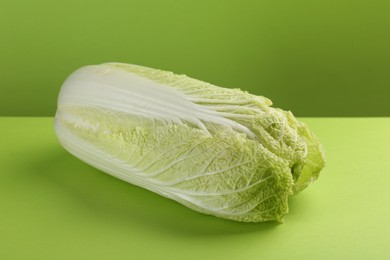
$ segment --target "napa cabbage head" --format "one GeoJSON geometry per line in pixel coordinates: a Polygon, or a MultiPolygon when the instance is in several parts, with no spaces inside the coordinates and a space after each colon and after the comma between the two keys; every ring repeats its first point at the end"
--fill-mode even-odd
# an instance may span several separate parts
{"type": "Polygon", "coordinates": [[[61,144],[72,154],[91,165],[111,175],[174,200],[196,211],[228,219],[247,222],[275,220],[281,221],[284,214],[288,213],[288,198],[304,189],[317,178],[325,163],[323,148],[315,136],[304,123],[298,121],[291,112],[272,107],[271,101],[265,97],[253,95],[241,90],[218,87],[186,76],[140,66],[120,63],[108,63],[80,68],[67,79],[61,88],[55,120],[56,133],[61,144]]]}

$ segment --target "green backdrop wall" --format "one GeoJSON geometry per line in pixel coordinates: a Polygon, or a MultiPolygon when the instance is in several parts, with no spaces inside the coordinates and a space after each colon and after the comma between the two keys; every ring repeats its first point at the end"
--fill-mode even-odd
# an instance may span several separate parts
{"type": "Polygon", "coordinates": [[[222,86],[239,88],[271,98],[276,106],[291,110],[298,116],[390,116],[390,15],[390,1],[384,0],[361,1],[357,0],[299,0],[295,1],[281,0],[225,1],[219,0],[125,0],[103,1],[93,0],[42,1],[16,0],[12,1],[1,1],[0,14],[0,116],[20,115],[49,116],[55,113],[57,95],[62,82],[72,71],[84,65],[114,61],[131,63],[174,71],[222,86]]]}

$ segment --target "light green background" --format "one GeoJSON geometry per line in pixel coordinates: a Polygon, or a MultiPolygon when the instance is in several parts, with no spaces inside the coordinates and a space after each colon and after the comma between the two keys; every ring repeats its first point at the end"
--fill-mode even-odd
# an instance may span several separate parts
{"type": "MultiPolygon", "coordinates": [[[[0,2],[0,116],[51,116],[55,112],[57,95],[62,83],[71,72],[84,65],[115,61],[131,63],[174,71],[222,86],[240,88],[272,98],[276,106],[291,110],[299,116],[390,116],[390,1],[304,0],[231,1],[213,0],[113,0],[109,1],[75,0],[62,1],[36,0],[13,0],[0,2]]],[[[223,259],[389,259],[388,243],[390,234],[388,201],[390,197],[389,119],[304,118],[327,150],[328,164],[318,181],[290,201],[290,212],[285,218],[286,224],[273,223],[247,224],[219,219],[197,213],[167,199],[109,176],[85,164],[68,153],[59,145],[54,134],[52,118],[8,118],[0,117],[0,259],[7,259],[223,259]]]]}
{"type": "Polygon", "coordinates": [[[54,1],[50,0],[16,0],[0,2],[0,115],[54,115],[57,95],[63,80],[77,68],[85,65],[113,61],[132,63],[169,70],[184,74],[222,86],[240,88],[272,98],[276,106],[293,111],[297,116],[390,116],[390,106],[388,102],[390,91],[390,1],[384,0],[322,0],[318,1],[304,0],[293,1],[281,0],[252,1],[192,0],[113,0],[109,1],[87,0],[54,1]]]}
{"type": "Polygon", "coordinates": [[[66,152],[58,143],[52,128],[53,118],[0,118],[0,146],[8,149],[0,149],[0,259],[9,260],[90,260],[137,259],[176,260],[241,260],[284,259],[292,260],[309,259],[350,260],[389,259],[390,224],[389,190],[390,176],[390,138],[390,118],[367,119],[325,118],[305,118],[304,120],[321,140],[327,152],[328,163],[318,180],[301,193],[290,199],[290,212],[286,215],[284,225],[273,222],[250,224],[225,220],[195,212],[173,201],[117,179],[91,167],[66,152]]]}

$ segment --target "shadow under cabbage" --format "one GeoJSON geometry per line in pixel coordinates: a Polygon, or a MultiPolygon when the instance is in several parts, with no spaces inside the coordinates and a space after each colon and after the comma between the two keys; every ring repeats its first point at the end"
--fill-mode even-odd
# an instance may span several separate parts
{"type": "MultiPolygon", "coordinates": [[[[265,234],[274,231],[280,224],[276,222],[252,223],[244,223],[226,220],[193,211],[178,203],[147,190],[117,179],[86,164],[57,146],[49,148],[48,155],[44,161],[36,162],[35,171],[59,189],[63,189],[78,207],[84,207],[93,212],[97,222],[99,218],[110,219],[116,222],[120,221],[124,228],[133,226],[149,228],[179,235],[208,236],[212,235],[219,236],[253,232],[265,234]]],[[[292,208],[294,206],[296,198],[291,199],[292,208]]]]}

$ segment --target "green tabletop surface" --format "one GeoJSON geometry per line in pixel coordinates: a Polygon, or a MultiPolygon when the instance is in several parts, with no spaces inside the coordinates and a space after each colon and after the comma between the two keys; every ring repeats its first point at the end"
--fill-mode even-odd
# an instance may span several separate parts
{"type": "Polygon", "coordinates": [[[1,117],[0,122],[0,259],[196,259],[390,259],[389,243],[390,239],[390,118],[302,118],[319,137],[327,153],[327,165],[319,179],[300,194],[290,199],[290,210],[282,224],[274,222],[258,223],[240,223],[197,213],[175,202],[110,176],[84,163],[67,152],[59,145],[53,130],[53,117],[1,117]]]}

